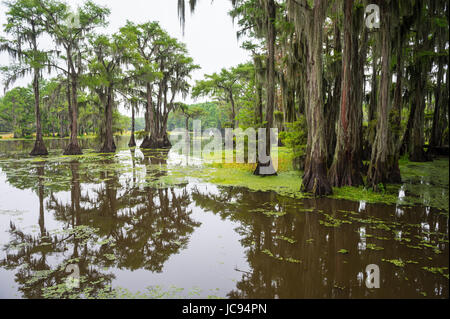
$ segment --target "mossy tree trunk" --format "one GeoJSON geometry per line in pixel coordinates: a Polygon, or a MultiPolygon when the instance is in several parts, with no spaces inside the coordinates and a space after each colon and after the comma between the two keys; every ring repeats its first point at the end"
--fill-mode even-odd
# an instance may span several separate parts
{"type": "Polygon", "coordinates": [[[30,154],[32,156],[42,156],[49,155],[43,139],[41,122],[40,105],[40,100],[39,77],[39,70],[35,68],[34,73],[33,88],[34,92],[35,106],[36,128],[36,138],[35,142],[34,147],[30,154]]]}
{"type": "Polygon", "coordinates": [[[132,110],[132,122],[131,137],[128,146],[130,147],[134,147],[136,146],[135,135],[135,102],[132,102],[131,108],[132,110]]]}
{"type": "MultiPolygon", "coordinates": [[[[409,160],[419,162],[427,161],[428,157],[424,150],[425,139],[424,138],[424,125],[425,109],[426,105],[425,98],[427,94],[427,86],[429,74],[432,68],[432,60],[427,53],[434,50],[434,37],[430,37],[431,25],[431,21],[421,13],[416,21],[416,39],[413,62],[414,64],[413,69],[412,80],[414,84],[414,101],[415,107],[412,120],[412,127],[409,138],[409,160]]],[[[426,6],[429,14],[435,14],[436,2],[431,0],[428,4],[426,1],[420,1],[418,6],[422,13],[426,6]]]]}
{"type": "Polygon", "coordinates": [[[156,138],[155,134],[156,130],[155,123],[155,115],[152,97],[152,85],[148,82],[146,90],[147,94],[146,112],[145,117],[146,123],[145,127],[147,134],[144,139],[141,145],[141,148],[146,149],[156,148],[157,146],[156,138]]]}
{"type": "Polygon", "coordinates": [[[105,106],[105,140],[102,148],[100,153],[114,153],[116,150],[116,146],[114,141],[113,130],[113,90],[110,86],[107,90],[107,102],[105,106]]]}
{"type": "Polygon", "coordinates": [[[322,59],[323,27],[327,6],[327,0],[315,0],[314,7],[310,13],[310,21],[307,21],[307,37],[308,41],[307,50],[307,88],[308,100],[305,110],[307,122],[308,132],[307,154],[305,164],[305,170],[303,178],[303,190],[312,193],[317,196],[322,196],[332,194],[332,189],[327,177],[327,147],[325,139],[325,129],[323,97],[323,63],[322,59]]]}
{"type": "Polygon", "coordinates": [[[391,18],[390,1],[382,1],[380,4],[382,18],[380,27],[381,45],[381,74],[377,105],[377,128],[375,140],[373,145],[371,159],[367,179],[368,184],[375,190],[379,190],[379,185],[391,182],[396,183],[402,182],[398,162],[398,154],[396,153],[389,122],[390,102],[391,70],[390,72],[391,54],[391,18]]]}
{"type": "MultiPolygon", "coordinates": [[[[431,133],[430,148],[433,152],[433,148],[442,146],[442,132],[445,127],[444,122],[446,115],[445,110],[448,109],[448,75],[449,71],[447,66],[447,81],[446,85],[443,83],[444,67],[448,62],[448,56],[440,55],[437,59],[438,68],[437,79],[437,83],[434,95],[435,95],[435,105],[432,128],[431,133]]],[[[445,47],[449,37],[448,28],[448,24],[447,27],[439,26],[436,32],[438,53],[445,52],[445,47]]],[[[439,12],[445,9],[447,18],[449,15],[449,5],[444,2],[439,2],[436,9],[439,12]]]]}
{"type": "MultiPolygon", "coordinates": [[[[33,87],[35,103],[36,130],[36,139],[34,147],[30,154],[32,156],[44,156],[49,154],[44,143],[42,133],[41,119],[40,106],[40,90],[39,85],[40,71],[38,68],[34,68],[34,72],[33,87]]],[[[33,48],[35,52],[38,52],[38,48],[36,31],[36,27],[33,21],[32,24],[32,32],[30,36],[31,38],[33,48]]]]}
{"type": "Polygon", "coordinates": [[[403,55],[404,31],[400,30],[398,37],[397,45],[396,49],[398,52],[396,56],[397,57],[396,66],[396,82],[394,94],[394,98],[393,107],[391,113],[391,121],[393,132],[393,138],[397,148],[401,142],[401,125],[402,115],[403,97],[402,93],[403,89],[403,78],[404,60],[403,55]]]}
{"type": "Polygon", "coordinates": [[[78,86],[78,77],[74,73],[76,72],[72,66],[73,72],[72,70],[72,75],[70,78],[70,97],[71,103],[69,103],[70,121],[71,119],[70,128],[71,133],[70,135],[70,139],[69,143],[64,152],[64,155],[81,155],[82,153],[81,148],[78,141],[78,98],[77,94],[78,86]]]}
{"type": "Polygon", "coordinates": [[[408,147],[410,161],[419,162],[426,161],[427,158],[424,149],[424,123],[425,101],[424,92],[425,94],[426,76],[424,81],[424,74],[422,71],[423,66],[422,63],[419,63],[415,76],[417,77],[415,85],[414,100],[413,102],[415,106],[412,110],[412,124],[409,136],[409,149],[408,147]]]}
{"type": "MultiPolygon", "coordinates": [[[[328,168],[333,164],[333,150],[335,149],[337,141],[336,130],[336,125],[339,109],[341,93],[342,71],[342,60],[337,57],[342,53],[341,38],[341,32],[339,22],[337,19],[334,23],[334,42],[333,49],[335,61],[332,63],[331,70],[334,80],[332,92],[329,92],[330,97],[325,105],[326,134],[326,138],[328,153],[327,162],[328,168]]],[[[335,2],[333,10],[337,17],[339,10],[339,3],[335,2]]]]}
{"type": "Polygon", "coordinates": [[[263,84],[262,84],[264,80],[263,69],[262,61],[260,56],[255,54],[254,58],[255,70],[255,75],[256,97],[256,104],[255,113],[256,121],[259,125],[263,123],[263,84]]]}
{"type": "Polygon", "coordinates": [[[358,73],[363,72],[364,65],[360,65],[358,46],[358,36],[352,36],[359,33],[357,26],[355,27],[354,15],[353,0],[345,0],[344,5],[344,47],[342,63],[342,89],[338,127],[337,142],[335,151],[334,160],[329,172],[329,178],[332,185],[337,187],[348,186],[358,186],[363,184],[361,172],[362,165],[361,154],[362,104],[359,103],[358,95],[362,89],[358,83],[358,73]]]}
{"type": "MultiPolygon", "coordinates": [[[[369,97],[368,110],[368,125],[364,136],[363,155],[363,160],[371,160],[371,153],[375,138],[376,134],[376,113],[377,105],[378,83],[378,62],[377,64],[378,57],[377,46],[376,48],[377,41],[374,41],[374,43],[372,46],[372,64],[371,87],[371,92],[369,97]]],[[[375,34],[372,36],[376,36],[375,34]]]]}
{"type": "Polygon", "coordinates": [[[271,159],[267,162],[263,162],[259,155],[257,166],[254,172],[254,175],[265,176],[270,176],[277,175],[277,173],[273,166],[272,160],[270,157],[271,151],[271,141],[270,134],[273,123],[273,118],[275,99],[275,49],[276,31],[275,27],[276,11],[276,5],[274,0],[265,0],[265,6],[267,29],[266,39],[268,52],[267,61],[267,94],[266,117],[266,155],[271,159]]]}

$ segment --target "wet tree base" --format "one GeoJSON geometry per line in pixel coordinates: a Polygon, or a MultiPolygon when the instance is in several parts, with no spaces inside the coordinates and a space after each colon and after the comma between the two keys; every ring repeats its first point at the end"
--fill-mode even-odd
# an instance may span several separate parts
{"type": "Polygon", "coordinates": [[[116,147],[115,143],[112,143],[112,145],[104,145],[100,151],[100,153],[115,153],[116,151],[116,147]]]}
{"type": "Polygon", "coordinates": [[[422,150],[418,150],[420,151],[412,152],[414,153],[410,154],[409,159],[411,162],[424,162],[431,161],[431,156],[430,158],[429,154],[422,150]]]}
{"type": "Polygon", "coordinates": [[[274,167],[273,166],[272,160],[270,160],[266,163],[262,163],[258,162],[257,166],[254,172],[253,171],[253,175],[258,176],[266,177],[267,176],[276,176],[278,175],[274,167]]]}
{"type": "Polygon", "coordinates": [[[140,148],[145,149],[156,149],[167,148],[171,148],[172,146],[169,140],[166,136],[162,138],[154,138],[146,136],[144,140],[140,146],[140,148]]]}
{"type": "Polygon", "coordinates": [[[307,165],[303,179],[301,191],[311,193],[318,197],[323,196],[331,195],[333,193],[331,185],[328,180],[326,171],[326,164],[311,161],[307,165]]]}
{"type": "Polygon", "coordinates": [[[371,165],[369,169],[367,179],[368,185],[370,185],[374,191],[380,191],[380,185],[384,185],[390,183],[394,184],[398,184],[402,182],[400,170],[398,165],[398,161],[394,161],[393,163],[388,163],[377,161],[375,165],[371,165]]]}
{"type": "Polygon", "coordinates": [[[64,155],[81,155],[83,154],[81,149],[79,145],[78,144],[70,143],[66,148],[63,154],[64,155]]]}
{"type": "Polygon", "coordinates": [[[349,157],[344,155],[337,159],[333,164],[328,172],[328,176],[331,186],[338,187],[350,186],[357,187],[363,185],[363,180],[361,172],[362,163],[357,163],[356,161],[352,161],[349,157]]]}
{"type": "Polygon", "coordinates": [[[48,155],[48,152],[46,147],[42,139],[38,140],[36,140],[34,147],[30,154],[30,156],[44,156],[48,155]]]}

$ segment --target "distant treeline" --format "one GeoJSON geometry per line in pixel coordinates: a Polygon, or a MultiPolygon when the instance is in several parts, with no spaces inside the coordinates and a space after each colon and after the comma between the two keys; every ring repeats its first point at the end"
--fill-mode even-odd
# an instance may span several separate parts
{"type": "MultiPolygon", "coordinates": [[[[32,87],[17,87],[9,91],[2,97],[0,97],[0,132],[13,133],[15,138],[23,138],[31,136],[35,129],[34,99],[32,87]]],[[[67,102],[63,100],[57,101],[56,95],[49,99],[45,93],[42,97],[42,128],[44,136],[59,137],[67,137],[70,133],[70,123],[68,119],[68,113],[67,102]]],[[[104,110],[95,107],[94,102],[84,98],[80,104],[79,125],[80,129],[79,134],[98,135],[104,125],[102,114],[104,110]]],[[[229,111],[225,108],[220,108],[217,103],[209,102],[192,105],[205,111],[195,120],[201,120],[203,128],[222,128],[229,125],[229,111]]],[[[113,127],[115,133],[123,133],[132,129],[131,117],[125,116],[115,109],[113,117],[113,127]]],[[[171,131],[177,128],[185,128],[185,115],[181,112],[174,112],[169,115],[168,124],[168,129],[171,131]]],[[[145,117],[136,118],[135,127],[136,132],[145,130],[145,117]]],[[[41,90],[44,92],[47,90],[54,90],[55,83],[51,81],[49,82],[43,81],[41,90]]],[[[193,124],[192,119],[189,123],[189,129],[192,130],[193,124]]]]}
{"type": "MultiPolygon", "coordinates": [[[[31,136],[35,131],[35,115],[33,90],[31,86],[25,87],[17,87],[6,92],[4,96],[0,98],[0,132],[6,132],[13,133],[15,138],[23,138],[31,136]]],[[[66,137],[70,135],[70,124],[67,103],[63,87],[55,80],[41,82],[41,121],[43,136],[62,137],[66,137]]],[[[86,94],[79,97],[79,135],[91,134],[98,135],[104,127],[104,109],[99,107],[96,100],[86,94]]],[[[131,128],[131,119],[121,114],[115,109],[113,115],[113,129],[115,133],[121,133],[131,128]]]]}

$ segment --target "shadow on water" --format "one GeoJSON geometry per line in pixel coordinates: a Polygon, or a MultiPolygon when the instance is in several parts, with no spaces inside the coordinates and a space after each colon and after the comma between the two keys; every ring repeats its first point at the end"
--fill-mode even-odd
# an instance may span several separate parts
{"type": "MultiPolygon", "coordinates": [[[[433,208],[371,204],[324,198],[297,200],[269,192],[253,192],[243,188],[225,187],[193,182],[169,186],[158,182],[171,177],[167,151],[124,150],[115,155],[96,155],[79,157],[34,159],[19,159],[28,146],[22,142],[0,142],[0,267],[7,271],[0,279],[8,278],[15,288],[3,291],[2,295],[26,298],[83,297],[109,297],[118,284],[125,282],[125,288],[134,291],[140,289],[139,285],[119,278],[130,278],[134,272],[145,271],[138,280],[144,281],[149,278],[186,286],[181,278],[193,276],[219,247],[206,248],[195,237],[206,232],[206,241],[213,241],[219,230],[229,227],[235,233],[223,242],[224,247],[242,257],[227,261],[223,267],[235,276],[232,282],[216,268],[209,268],[224,291],[218,292],[219,297],[232,298],[410,298],[431,297],[448,298],[448,214],[433,208]],[[380,267],[380,289],[367,289],[365,282],[365,269],[371,263],[380,267]],[[80,275],[79,289],[65,290],[68,265],[76,265],[80,275]],[[184,262],[183,256],[189,259],[195,268],[184,262]],[[3,155],[8,152],[12,153],[15,161],[3,155]]],[[[64,141],[52,140],[50,149],[58,150],[64,141]]],[[[206,284],[199,279],[200,289],[207,290],[206,284]]],[[[93,145],[84,145],[89,150],[93,145]]]]}

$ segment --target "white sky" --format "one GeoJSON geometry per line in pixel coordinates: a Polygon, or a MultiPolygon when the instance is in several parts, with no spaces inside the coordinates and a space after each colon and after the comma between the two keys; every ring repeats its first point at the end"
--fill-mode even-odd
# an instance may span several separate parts
{"type": "MultiPolygon", "coordinates": [[[[224,67],[228,68],[247,61],[251,58],[246,50],[241,49],[236,37],[237,26],[234,26],[228,12],[231,8],[230,0],[215,0],[212,4],[210,0],[200,0],[195,12],[192,17],[187,7],[185,35],[183,36],[177,13],[177,0],[93,0],[97,4],[111,8],[109,19],[109,25],[105,30],[99,29],[98,32],[109,33],[114,33],[129,20],[138,23],[150,21],[159,21],[162,27],[172,36],[187,44],[187,48],[195,63],[202,67],[193,74],[193,81],[202,79],[204,74],[208,74],[219,71],[224,67]]],[[[4,35],[3,30],[3,25],[6,21],[4,3],[0,2],[0,34],[4,35]]],[[[0,54],[0,65],[7,65],[10,61],[9,55],[0,54]]],[[[15,86],[30,84],[30,77],[16,82],[15,86]]],[[[82,4],[84,0],[69,0],[72,7],[82,4]]],[[[0,95],[3,95],[4,85],[0,82],[0,95]]],[[[198,102],[188,98],[185,102],[189,103],[198,102]]],[[[122,107],[120,109],[122,113],[126,113],[122,107]]],[[[42,45],[52,45],[50,42],[42,45]]]]}

